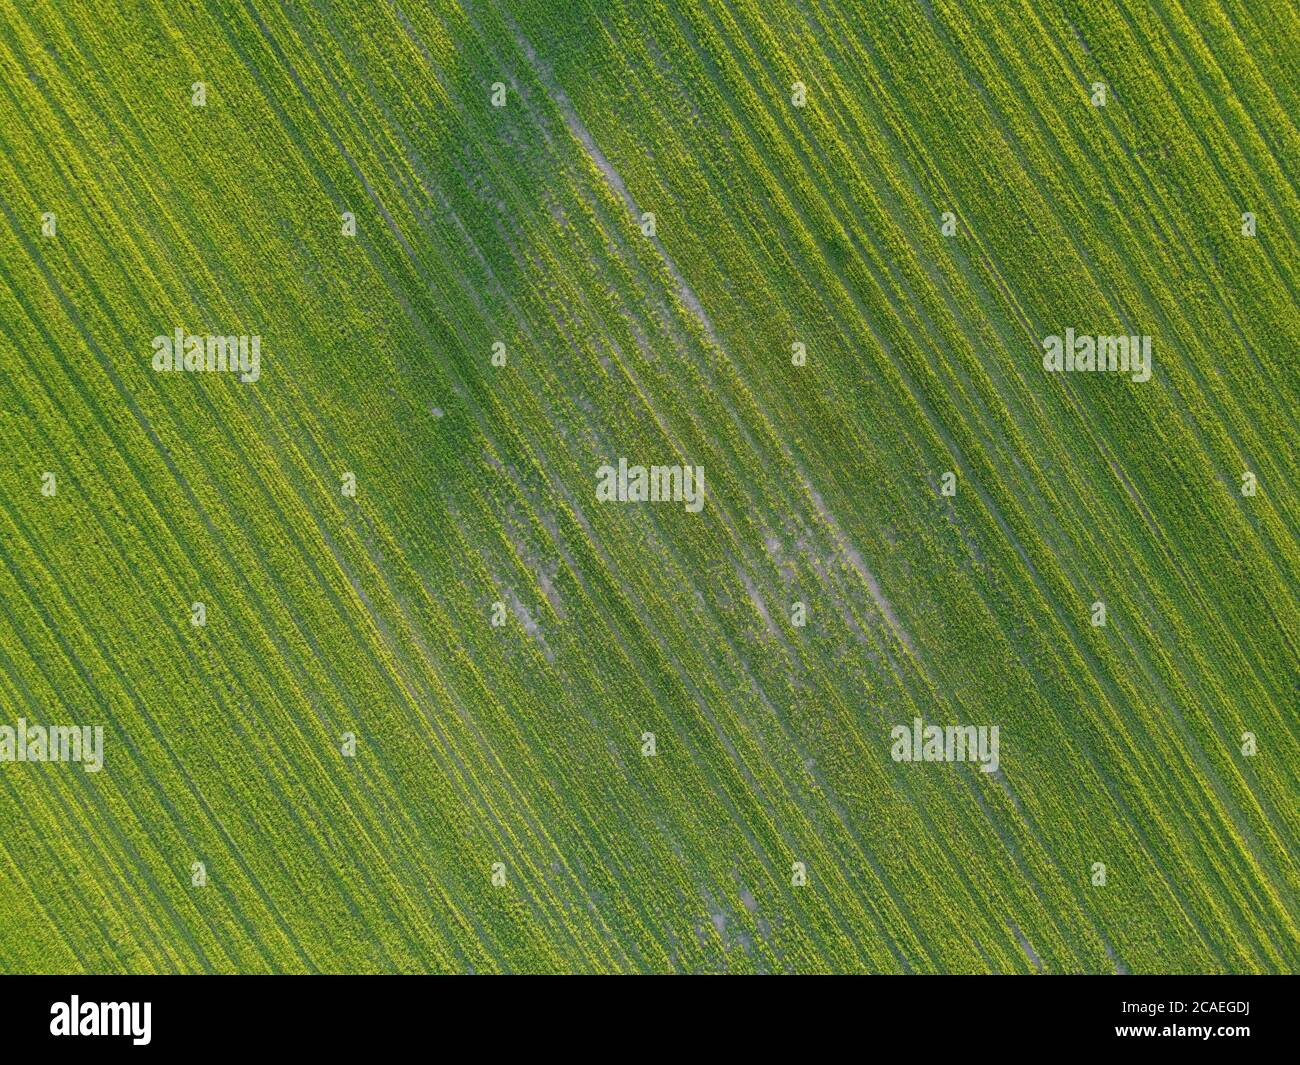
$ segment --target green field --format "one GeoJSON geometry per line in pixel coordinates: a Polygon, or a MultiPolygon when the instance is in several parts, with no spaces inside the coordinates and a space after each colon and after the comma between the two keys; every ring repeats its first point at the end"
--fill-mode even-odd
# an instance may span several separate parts
{"type": "Polygon", "coordinates": [[[1300,9],[1263,0],[464,0],[0,0],[0,726],[103,726],[103,763],[0,760],[0,972],[1290,972],[1300,957],[1300,9]],[[1043,339],[1066,333],[1152,337],[1151,376],[1045,372],[1043,339]],[[704,467],[705,504],[599,502],[597,468],[617,461],[704,467]],[[175,333],[260,336],[260,375],[154,371],[152,340],[175,333]],[[913,723],[999,727],[1000,765],[894,760],[890,729],[913,723]]]}

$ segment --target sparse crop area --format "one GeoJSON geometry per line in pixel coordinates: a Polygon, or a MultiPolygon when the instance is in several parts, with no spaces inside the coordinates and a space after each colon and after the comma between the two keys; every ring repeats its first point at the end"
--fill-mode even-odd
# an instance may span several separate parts
{"type": "Polygon", "coordinates": [[[1259,0],[672,0],[226,0],[0,3],[0,728],[0,932],[0,972],[1288,972],[1300,961],[1300,10],[1259,0]],[[1069,337],[1150,340],[1150,374],[1045,370],[1045,338],[1069,337]],[[702,507],[674,498],[598,497],[598,468],[701,469],[702,507]],[[925,729],[982,728],[980,757],[924,757],[925,729]],[[55,727],[102,729],[102,767],[82,758],[52,758],[55,727]],[[208,338],[243,342],[244,363],[214,370],[208,338]]]}

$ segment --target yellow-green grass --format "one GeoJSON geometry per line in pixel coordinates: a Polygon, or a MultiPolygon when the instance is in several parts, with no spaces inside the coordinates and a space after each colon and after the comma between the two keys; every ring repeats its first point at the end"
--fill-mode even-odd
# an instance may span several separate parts
{"type": "Polygon", "coordinates": [[[0,693],[0,720],[104,725],[105,767],[0,762],[0,969],[18,971],[1283,971],[1300,961],[1298,380],[1300,15],[1256,2],[1053,3],[402,3],[32,5],[0,0],[0,693]],[[151,338],[176,329],[262,336],[261,379],[153,372],[151,338]],[[618,459],[705,467],[706,507],[598,504],[595,469],[618,459]],[[1065,331],[1152,335],[1153,378],[1043,372],[1041,338],[1065,331]],[[893,761],[889,728],[912,720],[1000,726],[1001,767],[893,761]]]}

